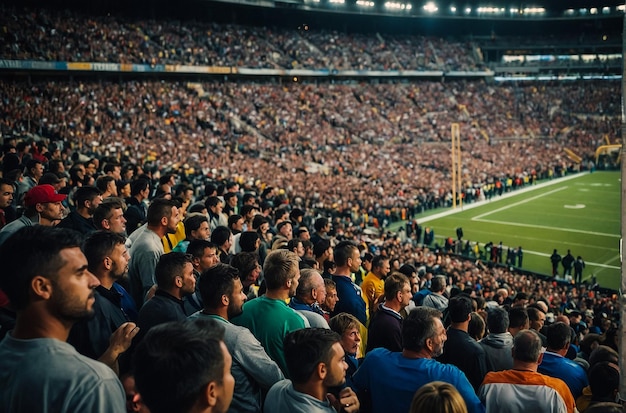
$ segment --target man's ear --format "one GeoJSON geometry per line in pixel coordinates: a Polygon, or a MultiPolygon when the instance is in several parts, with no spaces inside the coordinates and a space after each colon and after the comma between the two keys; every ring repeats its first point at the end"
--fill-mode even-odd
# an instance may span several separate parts
{"type": "Polygon", "coordinates": [[[42,299],[47,300],[51,297],[53,290],[52,284],[49,279],[42,276],[35,276],[31,281],[30,285],[33,293],[38,297],[42,299]]]}
{"type": "Polygon", "coordinates": [[[217,382],[213,381],[206,385],[203,392],[201,392],[201,397],[203,397],[202,404],[206,404],[207,406],[214,407],[217,403],[219,394],[217,382]]]}
{"type": "Polygon", "coordinates": [[[540,353],[537,363],[537,364],[541,364],[543,359],[544,353],[542,353],[544,352],[540,353]]]}
{"type": "Polygon", "coordinates": [[[326,377],[328,370],[325,363],[321,362],[320,362],[317,367],[316,372],[318,376],[318,378],[322,380],[326,377]]]}

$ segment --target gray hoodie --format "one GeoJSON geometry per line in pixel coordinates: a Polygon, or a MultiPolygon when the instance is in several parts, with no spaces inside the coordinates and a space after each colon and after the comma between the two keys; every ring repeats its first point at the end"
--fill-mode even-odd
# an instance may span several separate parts
{"type": "Polygon", "coordinates": [[[512,369],[513,365],[512,349],[513,345],[513,337],[508,331],[503,333],[489,334],[479,342],[485,351],[488,371],[499,371],[512,369]]]}

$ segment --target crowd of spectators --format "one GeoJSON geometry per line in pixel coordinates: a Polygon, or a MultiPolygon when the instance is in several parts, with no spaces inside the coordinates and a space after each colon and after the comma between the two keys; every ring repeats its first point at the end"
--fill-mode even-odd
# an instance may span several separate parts
{"type": "Polygon", "coordinates": [[[0,14],[2,48],[0,58],[10,59],[78,62],[90,62],[227,66],[273,69],[384,70],[479,70],[485,67],[476,56],[473,46],[468,42],[421,36],[401,36],[382,34],[349,34],[303,26],[292,30],[190,21],[156,20],[137,20],[119,16],[90,16],[68,11],[54,11],[42,9],[18,9],[3,7],[0,14]]]}

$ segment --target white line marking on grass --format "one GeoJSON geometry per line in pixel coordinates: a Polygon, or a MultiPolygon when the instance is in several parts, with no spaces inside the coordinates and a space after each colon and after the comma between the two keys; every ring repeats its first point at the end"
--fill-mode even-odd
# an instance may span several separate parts
{"type": "Polygon", "coordinates": [[[564,187],[553,190],[521,201],[511,204],[505,206],[494,210],[489,211],[483,214],[471,218],[472,221],[480,221],[481,217],[487,216],[499,212],[521,205],[554,193],[562,191],[568,189],[568,186],[564,186],[564,187]]]}
{"type": "Polygon", "coordinates": [[[529,224],[517,223],[503,221],[483,219],[478,219],[474,218],[471,220],[481,222],[494,223],[504,225],[533,228],[566,232],[580,233],[584,234],[600,236],[604,236],[614,238],[621,238],[621,236],[617,234],[609,234],[597,232],[581,230],[560,228],[529,224]]]}

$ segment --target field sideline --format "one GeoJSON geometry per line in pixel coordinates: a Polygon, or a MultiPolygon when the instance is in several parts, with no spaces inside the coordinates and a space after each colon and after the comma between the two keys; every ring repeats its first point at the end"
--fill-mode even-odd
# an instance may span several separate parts
{"type": "MultiPolygon", "coordinates": [[[[455,229],[460,226],[464,232],[464,240],[478,241],[481,246],[490,241],[497,245],[502,240],[504,248],[522,246],[524,253],[523,268],[543,274],[551,274],[550,256],[555,248],[563,257],[569,248],[574,257],[580,255],[587,262],[583,274],[583,280],[595,275],[600,286],[619,290],[621,277],[619,256],[621,175],[618,171],[602,172],[576,174],[545,182],[497,197],[458,208],[416,218],[421,226],[433,228],[440,244],[442,238],[455,237],[455,229]]],[[[561,265],[558,273],[563,274],[561,265]]]]}

